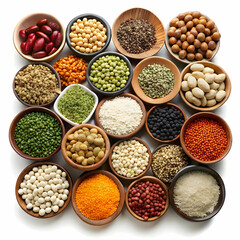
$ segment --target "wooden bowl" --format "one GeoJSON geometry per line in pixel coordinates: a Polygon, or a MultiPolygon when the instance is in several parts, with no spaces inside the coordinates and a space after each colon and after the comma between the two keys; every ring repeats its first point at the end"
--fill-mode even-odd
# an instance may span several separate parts
{"type": "Polygon", "coordinates": [[[99,118],[99,112],[101,107],[105,101],[113,99],[115,97],[109,97],[101,100],[98,105],[95,112],[95,117],[96,125],[103,129],[109,137],[121,139],[129,138],[131,137],[139,131],[143,126],[145,122],[146,116],[146,109],[144,105],[140,99],[134,95],[129,93],[124,93],[118,96],[119,97],[129,97],[135,100],[140,106],[142,110],[142,115],[143,113],[142,119],[139,125],[135,130],[130,133],[122,135],[115,135],[106,131],[105,130],[101,124],[99,118]]]}
{"type": "MultiPolygon", "coordinates": [[[[168,33],[169,27],[169,23],[167,27],[166,26],[165,41],[165,45],[170,55],[177,60],[183,63],[188,64],[194,61],[197,61],[194,59],[193,61],[189,61],[187,58],[181,59],[176,53],[172,52],[171,47],[171,45],[169,43],[168,33]]],[[[216,48],[213,50],[213,54],[211,58],[208,59],[204,58],[202,59],[206,61],[210,61],[214,58],[218,51],[220,46],[220,40],[216,43],[216,48]]],[[[211,19],[207,16],[203,14],[202,15],[203,17],[204,15],[206,19],[209,20],[211,19]]],[[[183,13],[185,14],[188,12],[183,13]]],[[[218,31],[218,28],[217,29],[218,31]]]]}
{"type": "Polygon", "coordinates": [[[169,198],[168,189],[167,187],[162,181],[155,177],[151,176],[145,176],[136,180],[129,185],[126,191],[125,197],[125,201],[126,207],[130,214],[135,218],[141,221],[147,222],[151,222],[156,220],[163,216],[166,212],[169,206],[169,198]],[[147,221],[145,220],[141,217],[136,214],[130,207],[128,203],[128,197],[130,189],[137,183],[142,181],[144,182],[149,181],[151,181],[150,182],[159,184],[164,191],[166,195],[166,202],[165,209],[162,211],[160,216],[157,216],[149,218],[147,221]]]}
{"type": "MultiPolygon", "coordinates": [[[[168,188],[169,186],[171,182],[172,181],[165,181],[159,177],[153,169],[153,161],[154,157],[153,157],[156,152],[163,147],[165,147],[171,145],[176,145],[181,147],[180,144],[174,143],[170,143],[166,144],[162,144],[157,147],[157,149],[156,147],[152,153],[152,158],[151,169],[154,176],[165,183],[168,188]]],[[[188,166],[190,163],[190,159],[185,153],[187,164],[188,166]]]]}
{"type": "Polygon", "coordinates": [[[161,21],[159,20],[157,16],[148,10],[141,8],[133,8],[125,11],[118,16],[114,22],[112,28],[112,36],[113,42],[118,51],[124,55],[130,58],[137,59],[141,59],[152,56],[158,52],[162,47],[164,43],[165,34],[165,30],[163,25],[161,21]],[[133,54],[126,51],[120,44],[117,38],[117,32],[119,28],[122,23],[130,19],[142,19],[146,20],[154,26],[155,30],[155,34],[157,41],[155,45],[149,50],[145,52],[137,54],[133,54]]]}
{"type": "Polygon", "coordinates": [[[38,105],[36,105],[30,104],[22,100],[17,93],[15,89],[16,85],[15,80],[16,76],[27,67],[30,65],[42,65],[48,67],[56,77],[58,82],[58,87],[60,91],[61,87],[61,81],[59,76],[56,70],[49,64],[45,62],[34,62],[27,64],[20,69],[16,74],[14,78],[12,88],[13,86],[13,91],[17,99],[23,104],[29,107],[33,106],[42,107],[47,107],[53,104],[53,103],[56,99],[58,97],[58,93],[56,91],[56,96],[49,102],[44,104],[38,105]]]}
{"type": "Polygon", "coordinates": [[[58,56],[63,49],[66,41],[65,32],[64,26],[62,24],[56,17],[50,14],[44,13],[33,13],[24,17],[24,18],[19,21],[14,30],[13,35],[13,42],[16,49],[19,54],[24,58],[30,61],[35,62],[49,62],[58,56]],[[56,23],[60,26],[61,30],[62,38],[62,42],[57,51],[51,55],[41,58],[34,58],[30,55],[23,54],[20,47],[22,40],[20,39],[19,32],[21,30],[37,24],[36,23],[40,20],[45,18],[49,20],[47,21],[51,21],[56,23]]]}
{"type": "Polygon", "coordinates": [[[48,156],[44,157],[33,157],[26,154],[21,151],[17,145],[15,141],[15,136],[14,138],[15,132],[15,128],[19,120],[24,116],[29,113],[34,112],[43,112],[48,114],[52,116],[57,119],[61,126],[62,130],[62,137],[64,136],[65,132],[65,127],[62,121],[58,115],[52,111],[44,107],[28,107],[18,113],[12,121],[9,130],[9,140],[12,147],[15,151],[18,154],[22,157],[29,160],[40,161],[45,161],[49,159],[54,155],[60,150],[60,143],[59,145],[53,153],[48,156]]]}
{"type": "Polygon", "coordinates": [[[218,74],[223,73],[226,75],[225,83],[225,87],[226,95],[224,99],[220,102],[219,102],[215,105],[211,107],[200,107],[196,106],[188,101],[185,97],[183,92],[181,88],[180,91],[180,95],[183,101],[190,107],[198,111],[211,111],[215,110],[224,104],[228,99],[230,95],[231,91],[231,83],[230,79],[225,70],[216,64],[211,62],[203,61],[197,61],[199,62],[195,62],[191,63],[184,68],[181,73],[180,76],[181,82],[183,79],[185,74],[189,72],[191,72],[190,67],[195,63],[203,64],[205,67],[209,67],[215,70],[213,71],[218,74]]]}
{"type": "Polygon", "coordinates": [[[116,218],[118,217],[121,212],[123,208],[124,204],[125,193],[124,188],[122,184],[116,176],[109,172],[104,170],[97,170],[90,172],[86,172],[83,174],[75,181],[72,192],[72,205],[75,212],[81,220],[91,225],[100,226],[100,225],[104,225],[111,222],[116,218]],[[112,215],[107,218],[99,220],[93,220],[86,217],[80,212],[77,206],[76,201],[76,191],[81,182],[89,176],[95,174],[103,174],[112,179],[117,186],[119,190],[120,194],[120,201],[117,209],[112,215]]]}
{"type": "Polygon", "coordinates": [[[66,162],[71,166],[76,169],[84,171],[91,171],[96,169],[103,165],[107,159],[109,155],[110,149],[110,142],[108,137],[104,131],[100,128],[97,126],[90,124],[79,124],[69,129],[67,133],[64,136],[61,144],[61,148],[62,154],[66,162]],[[106,145],[105,148],[106,148],[104,157],[98,162],[91,165],[84,166],[75,162],[67,156],[65,148],[67,140],[68,135],[74,133],[75,131],[80,129],[84,127],[86,127],[90,129],[92,128],[96,128],[98,131],[103,137],[106,145]]]}
{"type": "Polygon", "coordinates": [[[165,103],[171,100],[177,95],[180,90],[181,84],[180,73],[178,68],[174,63],[169,60],[165,58],[159,57],[149,57],[139,62],[134,69],[133,74],[132,83],[132,87],[137,96],[143,101],[150,104],[160,104],[165,103]],[[156,98],[156,99],[148,97],[143,91],[140,86],[138,81],[138,77],[141,72],[142,72],[143,68],[154,64],[156,64],[163,65],[170,69],[174,75],[174,86],[172,91],[167,95],[161,98],[156,98]]]}
{"type": "Polygon", "coordinates": [[[232,136],[230,127],[228,125],[225,120],[216,114],[208,112],[201,112],[194,114],[186,120],[181,129],[180,136],[180,141],[181,145],[185,152],[189,157],[190,158],[195,161],[202,164],[210,164],[218,162],[224,158],[228,153],[230,151],[232,144],[232,136]],[[226,132],[227,136],[227,142],[228,140],[227,146],[223,154],[218,158],[214,160],[208,161],[203,161],[193,156],[188,150],[185,144],[184,137],[186,129],[188,124],[199,118],[203,118],[202,117],[212,118],[213,119],[219,122],[219,123],[223,128],[226,132]]]}
{"type": "Polygon", "coordinates": [[[92,89],[93,89],[93,91],[104,96],[114,96],[118,95],[122,93],[127,89],[131,82],[133,74],[133,70],[131,62],[128,59],[128,58],[121,54],[116,52],[102,52],[94,57],[89,63],[87,67],[86,73],[86,77],[87,81],[92,89]],[[97,88],[90,79],[90,73],[92,65],[101,57],[106,56],[108,55],[112,56],[116,56],[125,61],[129,70],[130,73],[127,81],[125,86],[119,90],[110,92],[108,91],[103,91],[97,88]]]}
{"type": "Polygon", "coordinates": [[[177,173],[172,182],[169,189],[169,197],[171,205],[176,212],[181,216],[186,219],[190,221],[196,222],[200,222],[208,220],[215,216],[220,210],[222,207],[224,203],[225,199],[225,186],[223,181],[221,177],[217,172],[210,168],[205,166],[201,166],[191,165],[184,168],[177,173]],[[180,210],[176,205],[174,201],[174,188],[176,183],[179,178],[180,177],[185,174],[190,172],[193,171],[201,171],[205,172],[209,174],[215,178],[220,188],[220,193],[217,205],[215,207],[212,213],[209,214],[205,217],[192,217],[187,215],[180,210]]]}
{"type": "Polygon", "coordinates": [[[106,20],[102,17],[98,15],[91,13],[84,13],[86,14],[82,14],[75,17],[68,23],[66,30],[66,41],[69,48],[78,56],[88,60],[99,54],[107,49],[108,45],[110,44],[111,38],[111,30],[110,26],[106,20]],[[107,30],[106,35],[107,33],[107,39],[104,46],[98,51],[91,53],[84,53],[77,50],[71,45],[71,41],[69,35],[71,32],[71,28],[74,22],[75,23],[78,19],[82,20],[83,18],[92,19],[96,19],[96,20],[101,22],[107,30]]]}
{"type": "Polygon", "coordinates": [[[171,103],[164,103],[166,104],[157,105],[153,106],[147,113],[145,124],[145,127],[149,135],[155,140],[161,143],[171,143],[177,140],[180,136],[180,131],[178,135],[174,138],[170,140],[161,140],[153,136],[153,135],[149,129],[148,124],[148,120],[149,116],[154,109],[158,107],[170,106],[168,107],[172,106],[176,108],[181,112],[185,122],[187,118],[185,113],[178,105],[171,103]]]}
{"type": "Polygon", "coordinates": [[[109,159],[109,165],[114,174],[118,177],[127,180],[135,180],[139,178],[140,178],[146,174],[150,167],[152,162],[152,156],[151,151],[148,145],[141,139],[137,137],[133,137],[128,139],[123,139],[118,141],[111,147],[109,156],[108,161],[109,159]],[[127,177],[120,174],[119,174],[113,166],[112,161],[112,157],[113,149],[121,143],[122,142],[127,140],[135,140],[139,142],[144,145],[147,149],[149,156],[148,164],[145,170],[141,173],[140,174],[133,177],[127,177]]]}
{"type": "Polygon", "coordinates": [[[32,164],[27,166],[20,174],[17,180],[15,187],[15,193],[17,201],[20,206],[25,212],[34,217],[38,218],[42,218],[44,219],[56,216],[57,215],[63,211],[67,206],[69,204],[72,192],[72,179],[70,175],[67,171],[67,170],[63,168],[63,167],[56,163],[50,162],[43,162],[45,163],[40,162],[36,162],[32,164]],[[27,206],[25,202],[19,194],[18,191],[20,187],[21,182],[24,180],[24,176],[29,173],[32,169],[34,167],[40,166],[43,165],[50,165],[57,166],[59,170],[60,169],[65,172],[67,176],[66,177],[69,183],[69,189],[68,187],[69,193],[67,200],[65,200],[64,204],[60,209],[59,207],[59,211],[55,213],[55,212],[52,211],[48,214],[43,215],[45,216],[40,216],[39,214],[34,212],[31,210],[27,209],[27,206]]]}

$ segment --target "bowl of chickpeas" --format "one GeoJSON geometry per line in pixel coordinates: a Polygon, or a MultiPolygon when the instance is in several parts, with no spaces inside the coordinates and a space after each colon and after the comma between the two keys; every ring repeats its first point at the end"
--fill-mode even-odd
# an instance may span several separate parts
{"type": "Polygon", "coordinates": [[[214,21],[209,18],[198,11],[188,11],[190,12],[181,13],[176,17],[172,19],[167,27],[165,38],[165,44],[168,51],[170,55],[181,62],[189,64],[194,61],[209,61],[213,59],[217,53],[220,46],[220,41],[221,35],[214,21]]]}
{"type": "Polygon", "coordinates": [[[111,29],[109,23],[105,19],[98,15],[89,13],[90,14],[85,14],[79,15],[73,18],[68,24],[66,30],[66,40],[67,44],[72,51],[77,55],[84,58],[90,59],[96,55],[104,51],[108,46],[111,40],[111,29]]]}

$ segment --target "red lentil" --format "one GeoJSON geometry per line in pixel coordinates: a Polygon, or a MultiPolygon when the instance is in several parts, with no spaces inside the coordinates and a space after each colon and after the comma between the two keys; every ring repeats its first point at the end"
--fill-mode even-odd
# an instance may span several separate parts
{"type": "Polygon", "coordinates": [[[164,191],[158,183],[153,183],[149,181],[143,182],[141,181],[137,183],[130,189],[129,194],[128,202],[129,206],[133,211],[136,214],[145,220],[149,220],[148,219],[156,216],[160,216],[162,211],[165,209],[166,199],[166,195],[164,191]]]}
{"type": "Polygon", "coordinates": [[[196,158],[203,161],[210,161],[215,160],[222,156],[227,146],[228,141],[227,140],[227,135],[221,124],[217,121],[211,118],[204,117],[196,119],[187,125],[184,138],[186,147],[191,154],[196,158]]]}

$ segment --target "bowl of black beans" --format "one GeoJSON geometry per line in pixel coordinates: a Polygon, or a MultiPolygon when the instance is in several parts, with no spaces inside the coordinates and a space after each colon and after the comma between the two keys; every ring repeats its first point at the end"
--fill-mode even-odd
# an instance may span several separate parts
{"type": "Polygon", "coordinates": [[[174,142],[175,141],[179,138],[180,134],[181,128],[186,119],[186,116],[184,112],[181,108],[176,105],[172,103],[164,103],[166,104],[156,105],[154,106],[148,111],[145,124],[146,129],[149,135],[154,139],[159,142],[164,143],[174,142]]]}

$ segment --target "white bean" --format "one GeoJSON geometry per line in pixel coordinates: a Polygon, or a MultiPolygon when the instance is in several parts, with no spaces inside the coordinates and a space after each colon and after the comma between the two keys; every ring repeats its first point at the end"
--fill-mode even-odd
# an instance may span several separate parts
{"type": "Polygon", "coordinates": [[[187,91],[190,89],[188,85],[188,82],[186,81],[182,81],[182,85],[181,83],[182,87],[182,90],[186,92],[187,91]]]}
{"type": "Polygon", "coordinates": [[[218,89],[219,90],[225,90],[225,82],[221,82],[223,83],[220,83],[220,85],[218,89]]]}
{"type": "Polygon", "coordinates": [[[203,71],[203,73],[212,73],[210,74],[214,73],[214,69],[213,69],[209,67],[205,67],[203,71]]]}
{"type": "Polygon", "coordinates": [[[215,76],[215,80],[213,80],[217,83],[221,83],[225,80],[226,76],[224,73],[220,73],[222,74],[219,74],[215,76]]]}
{"type": "Polygon", "coordinates": [[[203,72],[198,71],[194,71],[193,73],[192,71],[192,76],[193,76],[197,79],[201,78],[205,78],[205,76],[203,72]]]}
{"type": "Polygon", "coordinates": [[[193,96],[197,97],[198,98],[203,98],[204,96],[204,91],[199,88],[200,87],[196,87],[192,89],[192,92],[193,96]]]}
{"type": "Polygon", "coordinates": [[[205,76],[205,81],[210,84],[214,82],[215,77],[214,74],[208,73],[206,73],[205,76]]]}
{"type": "Polygon", "coordinates": [[[191,103],[193,103],[193,95],[191,91],[187,91],[185,94],[185,98],[191,103]]]}
{"type": "Polygon", "coordinates": [[[204,66],[205,65],[196,63],[192,65],[191,65],[190,69],[193,71],[203,71],[204,70],[204,66]]]}
{"type": "Polygon", "coordinates": [[[188,77],[192,75],[191,73],[186,73],[184,76],[183,80],[186,81],[187,81],[188,77]]]}
{"type": "Polygon", "coordinates": [[[223,90],[221,90],[217,92],[216,95],[216,101],[218,102],[222,101],[225,97],[226,96],[226,92],[223,90]]]}
{"type": "Polygon", "coordinates": [[[212,89],[207,93],[206,92],[205,96],[207,100],[214,99],[216,95],[216,90],[212,89]]]}
{"type": "Polygon", "coordinates": [[[207,100],[205,96],[201,99],[201,106],[205,107],[207,104],[207,100]]]}
{"type": "Polygon", "coordinates": [[[216,100],[215,99],[211,99],[207,101],[207,105],[208,107],[212,107],[212,106],[216,105],[216,100]]]}
{"type": "Polygon", "coordinates": [[[193,96],[192,100],[194,105],[199,106],[201,106],[201,100],[193,96]]]}
{"type": "Polygon", "coordinates": [[[195,77],[193,76],[189,76],[187,80],[189,88],[193,88],[197,86],[197,81],[195,77]]]}
{"type": "Polygon", "coordinates": [[[214,81],[211,85],[210,83],[210,89],[212,89],[217,90],[219,87],[221,85],[215,82],[214,81]]]}
{"type": "Polygon", "coordinates": [[[198,80],[198,86],[201,90],[205,92],[209,92],[210,90],[210,86],[209,85],[204,79],[200,78],[198,80]]]}

